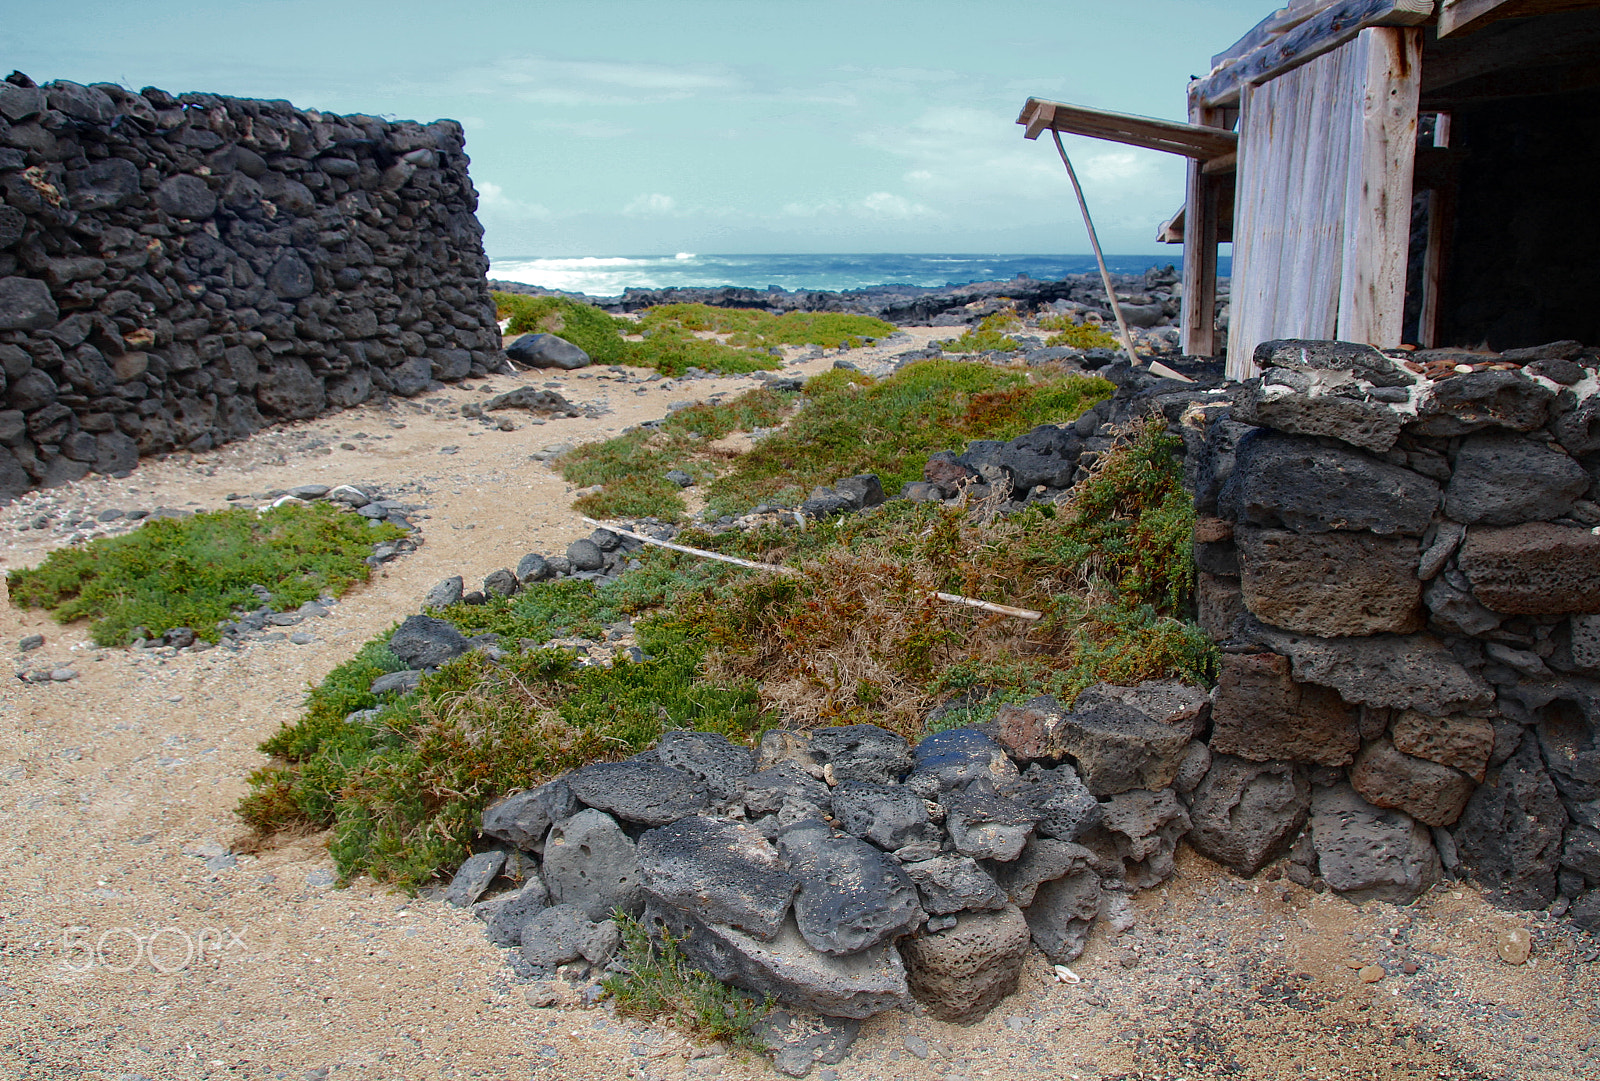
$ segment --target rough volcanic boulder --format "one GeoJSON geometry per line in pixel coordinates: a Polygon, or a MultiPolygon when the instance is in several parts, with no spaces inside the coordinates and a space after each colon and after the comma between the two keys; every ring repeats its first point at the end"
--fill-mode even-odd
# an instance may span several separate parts
{"type": "Polygon", "coordinates": [[[1008,905],[995,912],[961,912],[954,928],[906,939],[899,948],[905,963],[909,990],[932,1016],[942,1021],[965,1024],[979,1020],[1001,1000],[1018,988],[1030,941],[1029,928],[1020,910],[1008,905]]]}
{"type": "Polygon", "coordinates": [[[568,775],[566,780],[575,796],[585,805],[607,811],[626,821],[649,826],[663,825],[702,811],[710,805],[709,794],[697,778],[689,774],[636,759],[593,764],[568,775]]]}
{"type": "Polygon", "coordinates": [[[913,883],[894,861],[870,844],[830,829],[825,822],[812,819],[786,827],[779,833],[779,849],[786,867],[801,883],[794,907],[797,925],[806,942],[818,951],[837,956],[865,951],[915,928],[925,918],[913,883]]]}
{"type": "Polygon", "coordinates": [[[1476,527],[1470,530],[1457,558],[1479,601],[1497,613],[1536,615],[1600,612],[1600,538],[1587,529],[1535,522],[1505,527],[1476,527]]]}
{"type": "Polygon", "coordinates": [[[1293,760],[1340,766],[1351,762],[1361,743],[1355,710],[1345,704],[1337,694],[1325,688],[1296,682],[1291,675],[1291,660],[1276,653],[1224,654],[1213,714],[1212,752],[1260,761],[1293,760]]]}
{"type": "Polygon", "coordinates": [[[1264,622],[1303,633],[1331,637],[1414,632],[1422,627],[1421,584],[1417,577],[1418,541],[1409,537],[1385,538],[1362,533],[1302,534],[1286,531],[1240,528],[1236,533],[1243,600],[1251,612],[1264,622]]]}
{"type": "Polygon", "coordinates": [[[638,843],[639,866],[645,892],[657,901],[688,912],[705,922],[729,925],[766,942],[776,937],[799,887],[799,880],[782,866],[775,848],[758,832],[746,825],[700,816],[693,816],[642,833],[638,843]]]}
{"type": "Polygon", "coordinates": [[[1304,826],[1310,809],[1311,787],[1302,770],[1290,762],[1254,762],[1224,754],[1212,755],[1210,769],[1192,794],[1188,805],[1192,828],[1187,840],[1198,852],[1248,877],[1255,874],[1270,861],[1283,853],[1304,826]]]}
{"type": "Polygon", "coordinates": [[[771,994],[784,1003],[834,1017],[862,1018],[911,1004],[904,965],[898,950],[890,942],[841,957],[812,949],[793,918],[786,921],[772,941],[765,942],[730,927],[700,922],[681,910],[653,904],[645,912],[645,923],[655,933],[671,933],[688,959],[714,978],[760,995],[771,994]]]}
{"type": "Polygon", "coordinates": [[[1536,741],[1526,740],[1499,770],[1491,770],[1487,782],[1475,789],[1452,832],[1462,861],[1469,873],[1498,899],[1517,908],[1542,908],[1556,897],[1556,874],[1566,813],[1556,789],[1544,767],[1536,741]]]}
{"type": "Polygon", "coordinates": [[[1513,525],[1525,522],[1550,520],[1567,514],[1589,487],[1589,476],[1575,460],[1545,444],[1507,432],[1479,432],[1463,440],[1445,496],[1445,510],[1451,519],[1469,525],[1513,525]]]}
{"type": "Polygon", "coordinates": [[[1311,831],[1320,873],[1330,887],[1356,901],[1377,899],[1399,904],[1409,904],[1438,881],[1442,869],[1428,829],[1401,811],[1380,809],[1368,803],[1347,784],[1314,788],[1312,800],[1311,831]]]}
{"type": "Polygon", "coordinates": [[[604,919],[616,908],[637,916],[643,907],[642,877],[635,842],[626,835],[611,816],[591,808],[551,827],[546,839],[541,870],[553,904],[578,906],[594,920],[604,919]]]}
{"type": "Polygon", "coordinates": [[[1420,536],[1427,528],[1440,495],[1438,483],[1420,474],[1348,448],[1322,446],[1316,440],[1257,430],[1242,439],[1236,451],[1234,468],[1217,504],[1223,517],[1267,528],[1283,528],[1303,533],[1335,530],[1368,531],[1382,535],[1420,536]]]}

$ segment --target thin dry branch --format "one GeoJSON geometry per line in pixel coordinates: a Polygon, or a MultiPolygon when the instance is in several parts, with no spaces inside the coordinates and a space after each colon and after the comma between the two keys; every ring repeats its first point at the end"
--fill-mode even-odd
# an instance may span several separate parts
{"type": "MultiPolygon", "coordinates": [[[[702,558],[707,558],[745,567],[749,569],[770,571],[791,576],[804,576],[800,570],[780,565],[758,562],[661,540],[589,518],[583,517],[584,522],[642,542],[702,558]]],[[[1043,619],[1043,612],[984,601],[974,598],[939,592],[929,592],[931,596],[943,601],[968,606],[1003,615],[1035,621],[1043,619]]]]}

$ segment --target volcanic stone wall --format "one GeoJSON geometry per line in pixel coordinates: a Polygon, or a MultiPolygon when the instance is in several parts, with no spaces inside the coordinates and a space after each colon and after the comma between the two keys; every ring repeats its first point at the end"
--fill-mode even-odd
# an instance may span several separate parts
{"type": "Polygon", "coordinates": [[[1191,844],[1229,863],[1207,838],[1226,838],[1231,820],[1310,820],[1294,846],[1291,874],[1359,898],[1410,899],[1446,872],[1473,879],[1514,908],[1560,907],[1586,928],[1600,929],[1600,508],[1600,390],[1595,352],[1570,341],[1499,355],[1439,352],[1389,355],[1345,342],[1265,342],[1255,355],[1265,374],[1231,393],[1231,404],[1195,405],[1184,418],[1195,464],[1201,621],[1225,649],[1213,707],[1210,752],[1250,783],[1230,783],[1214,808],[1195,800],[1191,844]]]}
{"type": "Polygon", "coordinates": [[[40,87],[15,73],[0,88],[0,499],[135,465],[138,456],[178,449],[205,450],[275,424],[356,405],[381,392],[414,396],[435,380],[456,380],[503,364],[460,124],[445,119],[428,125],[294,109],[289,103],[57,82],[40,87]]]}

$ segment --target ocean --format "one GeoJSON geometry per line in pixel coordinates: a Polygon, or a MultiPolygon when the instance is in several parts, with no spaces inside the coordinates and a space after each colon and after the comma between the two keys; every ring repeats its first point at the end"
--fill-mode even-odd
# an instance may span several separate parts
{"type": "MultiPolygon", "coordinates": [[[[600,256],[560,258],[492,258],[489,277],[557,290],[612,297],[628,288],[705,287],[733,287],[839,291],[894,284],[937,287],[981,281],[1008,280],[1023,275],[1044,281],[1097,270],[1093,255],[941,254],[810,254],[706,255],[684,252],[669,256],[600,256]]],[[[1107,256],[1108,269],[1117,273],[1141,273],[1153,266],[1165,266],[1182,260],[1176,250],[1170,255],[1107,256]]],[[[1227,275],[1230,259],[1222,258],[1221,272],[1227,275]]]]}

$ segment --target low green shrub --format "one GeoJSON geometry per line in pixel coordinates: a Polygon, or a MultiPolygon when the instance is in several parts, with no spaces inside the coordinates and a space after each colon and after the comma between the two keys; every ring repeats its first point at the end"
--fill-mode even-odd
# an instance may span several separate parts
{"type": "Polygon", "coordinates": [[[640,325],[647,329],[676,326],[686,330],[728,334],[729,345],[767,349],[779,345],[815,345],[832,348],[861,346],[868,340],[884,337],[896,331],[894,325],[872,317],[836,312],[787,312],[780,316],[758,309],[716,307],[697,303],[660,305],[646,310],[640,325]]]}
{"type": "Polygon", "coordinates": [[[1022,329],[1022,321],[1014,310],[1008,308],[983,317],[977,325],[965,331],[958,338],[945,340],[938,343],[946,353],[967,353],[997,351],[1013,351],[1021,348],[1020,343],[1010,336],[1010,332],[1022,329]]]}
{"type": "Polygon", "coordinates": [[[618,961],[623,972],[606,977],[600,982],[621,1015],[648,1021],[668,1020],[706,1041],[720,1040],[737,1049],[759,1053],[767,1048],[755,1029],[775,1005],[770,994],[763,1001],[723,984],[692,966],[670,933],[654,941],[642,923],[619,912],[614,917],[621,929],[623,942],[618,961]]]}
{"type": "Polygon", "coordinates": [[[186,626],[211,643],[220,638],[219,623],[232,619],[236,609],[254,609],[262,603],[251,586],[265,587],[273,607],[286,611],[327,592],[337,597],[370,575],[365,560],[374,544],[406,535],[393,525],[370,526],[368,520],[326,503],[281,506],[262,512],[238,507],[186,517],[152,519],[129,533],[54,551],[37,568],[13,570],[6,575],[12,603],[20,607],[48,609],[58,622],[91,619],[93,640],[104,647],[129,643],[132,629],[141,626],[157,636],[174,627],[186,626]]]}
{"type": "Polygon", "coordinates": [[[803,408],[781,429],[759,442],[707,486],[708,505],[719,513],[740,514],[759,502],[796,505],[816,486],[859,473],[877,473],[886,492],[895,493],[908,481],[920,480],[927,454],[978,439],[1011,439],[1040,424],[1070,421],[1114,390],[1110,383],[1095,377],[1030,373],[956,361],[932,360],[912,364],[881,381],[845,369],[830,371],[807,381],[803,408]]]}
{"type": "Polygon", "coordinates": [[[1046,339],[1046,346],[1059,346],[1082,350],[1094,348],[1119,348],[1120,344],[1115,336],[1101,327],[1086,323],[1078,325],[1067,315],[1053,315],[1040,318],[1037,323],[1040,329],[1057,331],[1046,339]]]}

